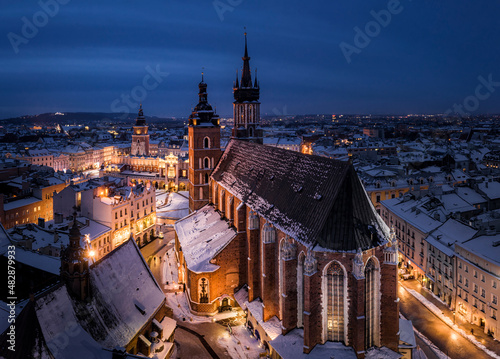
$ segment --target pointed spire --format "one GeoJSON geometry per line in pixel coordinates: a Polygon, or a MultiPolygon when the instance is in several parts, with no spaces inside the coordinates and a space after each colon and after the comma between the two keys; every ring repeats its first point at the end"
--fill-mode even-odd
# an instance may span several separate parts
{"type": "Polygon", "coordinates": [[[241,87],[246,88],[252,87],[251,75],[249,62],[250,58],[248,55],[247,44],[247,34],[246,32],[244,33],[245,37],[245,50],[244,57],[242,57],[243,62],[243,66],[241,82],[241,87]]]}
{"type": "Polygon", "coordinates": [[[142,104],[143,103],[140,103],[140,107],[138,113],[138,115],[136,119],[136,126],[145,126],[146,124],[145,118],[143,113],[142,104]]]}
{"type": "Polygon", "coordinates": [[[247,35],[246,30],[244,34],[245,38],[245,50],[244,57],[247,58],[248,58],[247,42],[247,35]]]}
{"type": "Polygon", "coordinates": [[[204,80],[204,73],[203,70],[201,74],[202,74],[202,79],[201,81],[203,84],[204,80]]]}
{"type": "Polygon", "coordinates": [[[255,70],[255,76],[254,87],[256,88],[258,87],[257,74],[257,67],[255,70]]]}
{"type": "Polygon", "coordinates": [[[240,71],[236,70],[236,79],[234,88],[239,88],[239,80],[238,78],[239,72],[240,71]]]}

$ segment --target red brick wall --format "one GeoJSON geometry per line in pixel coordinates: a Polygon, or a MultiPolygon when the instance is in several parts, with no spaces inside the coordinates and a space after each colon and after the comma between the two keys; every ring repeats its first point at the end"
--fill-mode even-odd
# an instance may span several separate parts
{"type": "Polygon", "coordinates": [[[285,276],[283,283],[283,292],[285,295],[282,299],[283,303],[282,314],[282,324],[284,328],[284,334],[285,334],[295,328],[297,323],[297,256],[294,259],[283,261],[283,268],[285,276]]]}
{"type": "Polygon", "coordinates": [[[212,157],[215,166],[219,160],[222,154],[220,147],[220,127],[215,127],[189,126],[189,173],[188,177],[189,183],[189,203],[191,212],[200,208],[209,202],[209,185],[204,183],[204,178],[207,173],[209,176],[212,171],[212,157]],[[205,137],[210,137],[210,148],[204,148],[203,141],[205,137]],[[210,159],[210,164],[209,168],[204,168],[203,160],[206,156],[210,159]],[[203,198],[200,200],[200,187],[203,187],[203,198]],[[200,167],[199,159],[202,158],[202,164],[200,167]],[[200,183],[200,173],[202,176],[202,180],[200,183]]]}
{"type": "Polygon", "coordinates": [[[391,349],[397,351],[399,340],[398,331],[399,333],[399,304],[397,292],[398,288],[397,273],[397,265],[383,264],[382,262],[381,269],[381,273],[383,280],[381,280],[381,290],[382,294],[381,299],[381,345],[386,346],[391,349]]]}

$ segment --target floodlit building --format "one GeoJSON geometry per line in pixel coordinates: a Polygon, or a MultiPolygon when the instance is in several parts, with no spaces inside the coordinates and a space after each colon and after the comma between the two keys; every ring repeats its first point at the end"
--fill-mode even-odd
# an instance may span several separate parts
{"type": "MultiPolygon", "coordinates": [[[[242,127],[233,130],[233,138],[222,153],[219,147],[220,129],[217,116],[206,101],[206,84],[202,81],[200,85],[200,103],[195,107],[189,124],[190,146],[190,215],[176,222],[176,252],[180,263],[178,280],[183,281],[192,311],[201,314],[212,314],[239,304],[247,311],[247,324],[255,335],[268,349],[273,358],[289,357],[284,348],[297,343],[296,352],[310,353],[336,343],[353,347],[355,353],[345,354],[360,357],[377,357],[369,349],[398,351],[399,329],[397,287],[397,242],[372,205],[352,165],[348,163],[263,145],[257,131],[259,125],[254,118],[256,106],[245,107],[236,121],[242,127]]],[[[245,43],[244,66],[241,83],[254,92],[258,85],[251,85],[249,58],[245,43]]]]}

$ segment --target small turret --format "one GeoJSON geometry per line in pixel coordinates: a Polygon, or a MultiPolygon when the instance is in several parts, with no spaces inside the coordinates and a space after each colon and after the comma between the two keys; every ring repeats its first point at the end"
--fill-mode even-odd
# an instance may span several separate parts
{"type": "Polygon", "coordinates": [[[61,276],[65,282],[68,290],[72,295],[80,300],[86,299],[89,293],[88,262],[83,249],[80,244],[81,235],[76,218],[76,211],[74,214],[73,224],[69,231],[69,246],[63,249],[61,255],[61,267],[60,272],[61,276]]]}

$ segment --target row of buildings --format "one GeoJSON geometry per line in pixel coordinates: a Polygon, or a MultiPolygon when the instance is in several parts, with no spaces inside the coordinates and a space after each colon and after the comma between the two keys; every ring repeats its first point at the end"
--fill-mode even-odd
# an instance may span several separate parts
{"type": "Polygon", "coordinates": [[[393,229],[399,244],[399,258],[402,276],[416,278],[455,312],[456,320],[469,322],[479,326],[482,331],[498,339],[499,329],[497,317],[500,278],[499,273],[500,265],[498,247],[500,243],[500,211],[500,183],[484,177],[479,183],[470,182],[452,187],[448,185],[432,188],[426,191],[411,191],[400,197],[381,201],[381,215],[387,225],[393,229]]]}

